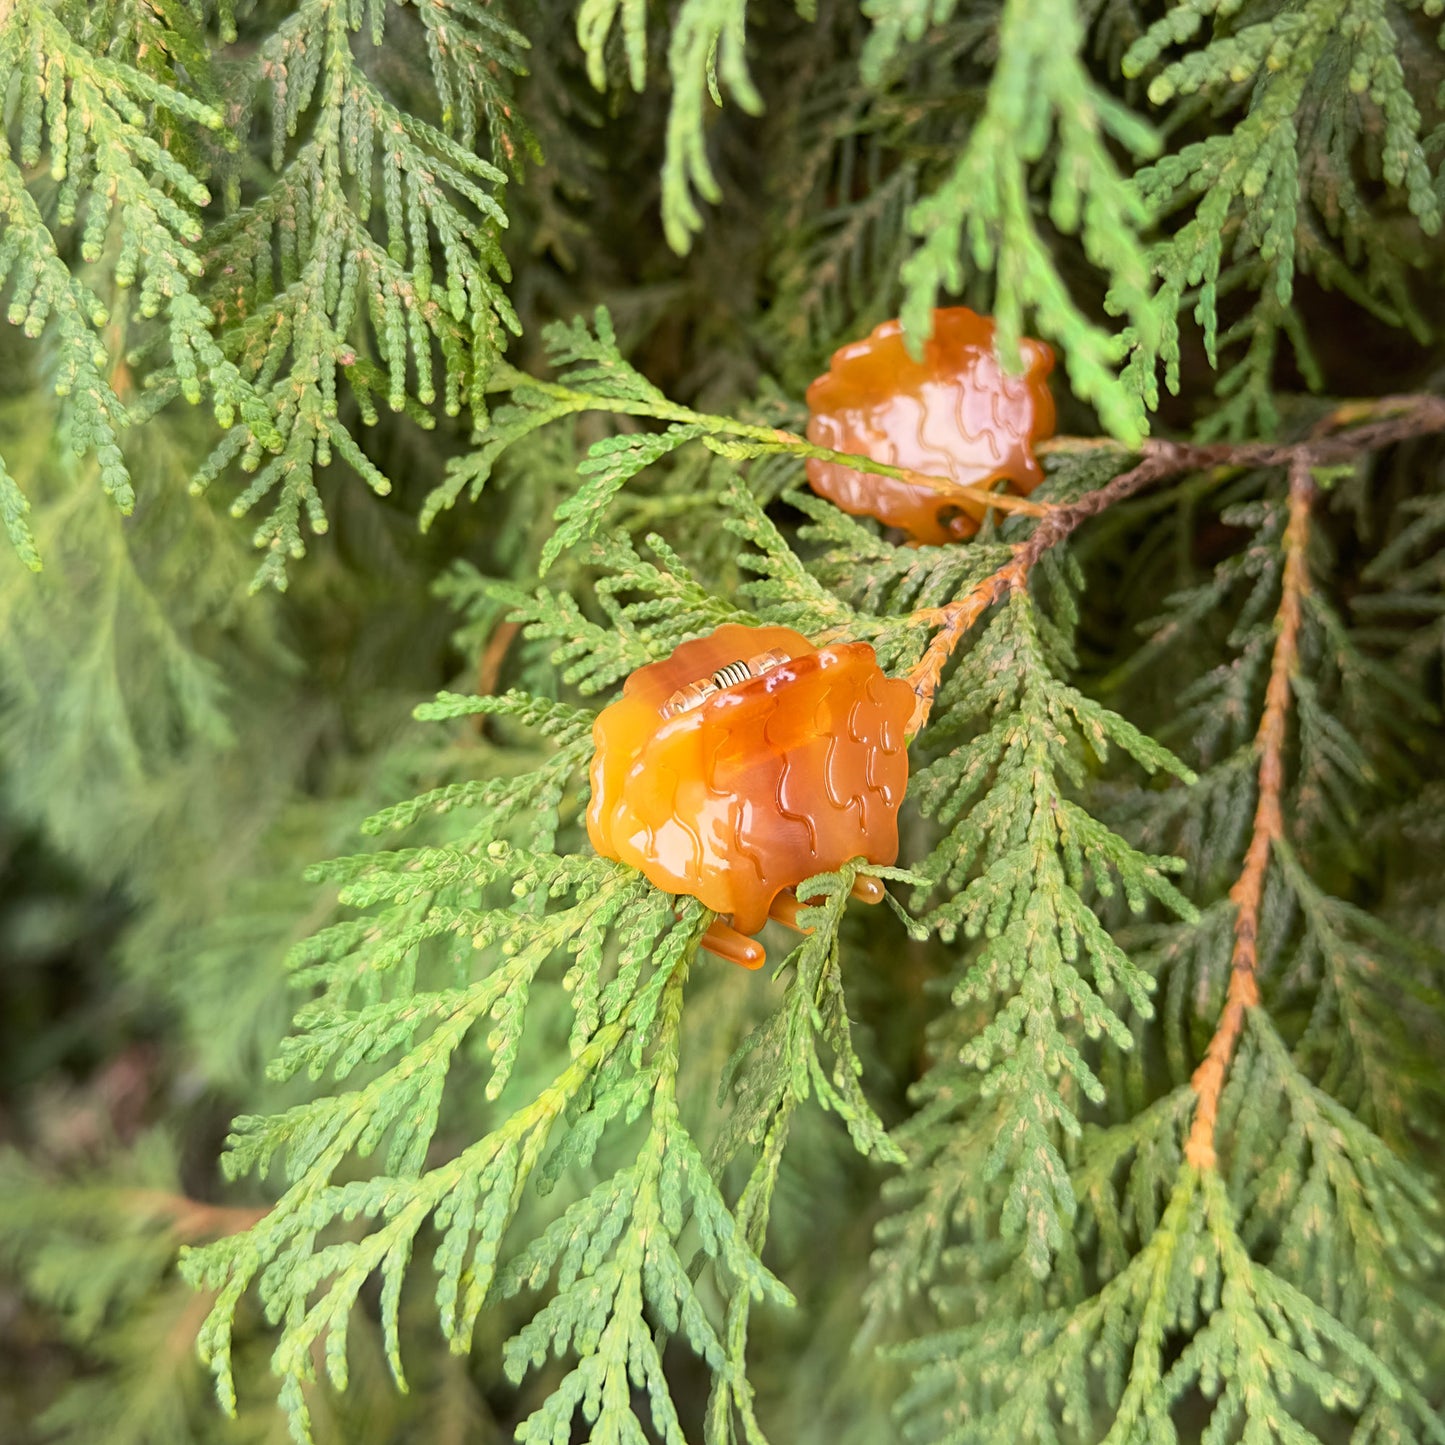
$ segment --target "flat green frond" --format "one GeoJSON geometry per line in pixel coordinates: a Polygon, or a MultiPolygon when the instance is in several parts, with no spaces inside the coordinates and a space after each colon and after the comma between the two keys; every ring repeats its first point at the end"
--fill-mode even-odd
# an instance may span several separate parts
{"type": "Polygon", "coordinates": [[[1020,0],[1005,5],[999,22],[998,57],[984,109],[951,173],[936,191],[915,203],[908,222],[922,243],[903,267],[905,326],[917,344],[930,332],[929,314],[942,292],[962,290],[969,271],[993,273],[999,351],[1006,364],[1015,361],[1027,313],[1046,337],[1058,343],[1074,392],[1095,405],[1107,429],[1126,442],[1136,441],[1144,430],[1144,396],[1117,371],[1124,355],[1119,339],[1080,310],[1063,285],[1034,216],[1028,175],[1052,144],[1049,220],[1060,233],[1079,235],[1089,260],[1111,279],[1110,306],[1140,337],[1155,338],[1161,325],[1142,233],[1151,213],[1117,168],[1105,137],[1137,156],[1157,151],[1157,139],[1146,124],[1095,84],[1082,60],[1085,33],[1075,4],[1020,0]]]}
{"type": "Polygon", "coordinates": [[[626,56],[629,83],[635,91],[641,91],[645,86],[647,53],[646,7],[638,0],[583,0],[577,11],[577,39],[586,57],[588,78],[596,90],[605,90],[607,75],[605,57],[605,47],[614,23],[620,22],[626,56]]]}
{"type": "Polygon", "coordinates": [[[549,383],[503,367],[494,380],[510,389],[511,401],[495,409],[474,451],[449,463],[447,480],[428,497],[421,519],[424,528],[465,492],[474,501],[480,496],[500,456],[509,448],[550,424],[581,412],[598,411],[667,423],[662,433],[622,433],[593,442],[576,470],[581,483],[555,514],[562,525],[547,541],[541,566],[544,573],[567,548],[593,534],[604,522],[608,503],[630,478],[690,441],[699,439],[720,448],[732,434],[773,438],[765,428],[745,426],[728,418],[699,413],[671,401],[623,357],[607,309],[598,307],[590,325],[582,318],[551,324],[543,331],[547,354],[559,378],[549,383]]]}
{"type": "Polygon", "coordinates": [[[569,387],[613,400],[664,403],[664,394],[625,360],[620,350],[611,317],[604,306],[594,311],[591,327],[581,316],[570,322],[552,323],[543,334],[549,361],[560,373],[560,380],[569,387]]]}
{"type": "Polygon", "coordinates": [[[544,546],[539,570],[544,574],[563,552],[594,534],[601,524],[610,501],[631,477],[688,441],[703,435],[701,427],[671,425],[662,433],[619,435],[594,443],[578,470],[583,482],[575,494],[560,505],[555,515],[559,525],[544,546]]]}
{"type": "MultiPolygon", "coordinates": [[[[202,490],[234,461],[255,476],[231,508],[239,516],[272,497],[272,509],[254,535],[267,554],[256,581],[284,587],[287,561],[305,555],[304,527],[325,532],[328,522],[313,476],[338,454],[381,495],[393,482],[337,421],[339,397],[349,394],[364,423],[376,422],[378,401],[428,427],[438,398],[433,355],[444,362],[440,402],[450,417],[467,408],[484,423],[487,378],[519,322],[501,287],[511,274],[499,240],[507,219],[495,195],[506,174],[445,132],[402,110],[387,97],[355,57],[352,34],[362,17],[339,0],[308,0],[262,46],[258,73],[271,89],[274,182],[259,200],[235,212],[210,234],[202,260],[212,283],[208,296],[220,348],[228,363],[266,399],[265,426],[245,414],[196,475],[202,490]]],[[[518,37],[499,17],[481,18],[475,6],[448,3],[448,21],[434,14],[426,21],[434,43],[441,22],[452,37],[444,51],[432,48],[447,121],[469,136],[485,114],[506,160],[524,143],[504,126],[506,105],[496,77],[519,69],[518,37]]]]}
{"type": "Polygon", "coordinates": [[[990,624],[939,698],[949,726],[978,719],[986,729],[920,773],[913,783],[920,807],[946,830],[924,870],[933,888],[946,887],[951,896],[927,910],[923,920],[946,937],[982,938],[983,943],[956,983],[952,1001],[961,1011],[986,1003],[992,1015],[957,1051],[956,1062],[981,1072],[981,1097],[1003,1099],[996,1143],[988,1155],[988,1175],[1007,1173],[1013,1182],[1001,1216],[1005,1234],[1024,1233],[1029,1268],[1045,1275],[1076,1209],[1059,1141],[1076,1133],[1084,1100],[1101,1101],[1104,1088],[1084,1052],[1083,1041],[1104,1038],[1116,1049],[1132,1047],[1125,1011],[1149,1017],[1151,982],[1105,930],[1094,909],[1119,887],[1134,913],[1155,901],[1188,918],[1194,909],[1168,879],[1178,861],[1139,853],[1070,802],[1065,791],[1084,782],[1083,747],[1103,762],[1105,739],[1112,738],[1150,767],[1162,766],[1187,779],[1188,770],[1163,749],[1132,735],[1126,724],[1051,677],[1029,599],[1018,593],[990,624]]]}
{"type": "Polygon", "coordinates": [[[643,546],[658,560],[652,563],[620,535],[594,543],[584,554],[585,560],[602,570],[596,588],[598,601],[618,631],[637,637],[652,656],[663,656],[688,637],[729,621],[750,624],[754,614],[716,598],[659,533],[646,535],[643,546]]]}
{"type": "Polygon", "coordinates": [[[519,173],[523,156],[539,164],[542,158],[535,136],[513,101],[512,77],[526,75],[524,53],[531,44],[496,7],[469,0],[446,0],[416,9],[426,32],[426,48],[444,131],[455,136],[463,148],[470,151],[484,132],[489,140],[494,164],[519,173]]]}
{"type": "MultiPolygon", "coordinates": [[[[70,1321],[69,1345],[86,1349],[94,1366],[86,1384],[46,1411],[46,1429],[60,1439],[82,1441],[103,1418],[107,1436],[122,1445],[148,1445],[157,1440],[204,1440],[217,1411],[193,1355],[195,1293],[178,1277],[174,1267],[177,1245],[242,1226],[255,1212],[207,1204],[182,1192],[176,1143],[158,1131],[146,1131],[117,1156],[79,1171],[37,1167],[10,1149],[0,1155],[0,1259],[34,1298],[64,1312],[70,1321]]],[[[259,1424],[248,1411],[248,1429],[259,1424]]]]}
{"type": "MultiPolygon", "coordinates": [[[[190,83],[174,72],[175,57],[156,36],[143,34],[135,54],[99,55],[91,49],[97,15],[72,14],[39,0],[16,7],[0,29],[0,90],[18,95],[19,150],[0,134],[0,284],[11,292],[7,318],[33,340],[53,334],[63,357],[49,384],[65,402],[64,437],[76,455],[95,455],[101,485],[125,513],[134,507],[135,491],[119,442],[133,385],[122,340],[125,317],[159,320],[179,390],[194,404],[208,391],[218,420],[227,425],[238,410],[260,421],[260,400],[208,335],[207,315],[195,293],[201,272],[202,211],[211,198],[203,179],[150,132],[158,115],[203,131],[220,129],[223,120],[215,106],[183,92],[181,85],[212,89],[203,55],[195,52],[190,83]],[[44,214],[33,191],[32,177],[45,161],[55,190],[44,214]],[[116,305],[104,306],[97,293],[102,273],[116,293],[116,305]],[[166,62],[139,69],[139,57],[158,44],[166,62]],[[68,260],[77,249],[85,268],[68,260]]],[[[36,553],[21,524],[18,485],[7,474],[5,517],[12,542],[33,567],[36,553]]],[[[159,34],[165,27],[154,14],[148,23],[159,34]]]]}
{"type": "Polygon", "coordinates": [[[888,68],[904,42],[915,45],[922,41],[930,28],[945,25],[957,10],[957,0],[908,0],[904,3],[888,5],[875,0],[866,0],[861,9],[874,24],[860,60],[860,70],[866,81],[875,84],[885,78],[888,68]]]}
{"type": "MultiPolygon", "coordinates": [[[[1441,224],[1441,204],[1422,138],[1420,109],[1400,61],[1394,6],[1382,0],[1318,0],[1233,24],[1234,7],[1204,6],[1188,0],[1154,22],[1123,58],[1127,75],[1150,74],[1148,95],[1157,106],[1181,99],[1181,114],[1200,96],[1235,105],[1248,84],[1246,109],[1232,130],[1189,144],[1136,174],[1133,184],[1144,203],[1155,213],[1188,216],[1154,247],[1151,262],[1164,304],[1158,330],[1134,335],[1127,376],[1147,389],[1162,362],[1170,390],[1178,390],[1178,310],[1191,300],[1213,365],[1221,348],[1251,335],[1250,354],[1260,362],[1273,355],[1276,334],[1284,331],[1302,352],[1302,336],[1290,309],[1300,271],[1395,320],[1424,327],[1409,296],[1408,272],[1418,261],[1379,225],[1360,177],[1359,152],[1386,187],[1398,193],[1424,234],[1433,235],[1441,224]],[[1221,300],[1243,289],[1258,295],[1253,317],[1220,334],[1221,300]],[[1217,7],[1220,24],[1207,43],[1168,61],[1165,52],[1191,39],[1217,7]]],[[[1269,377],[1258,373],[1244,393],[1251,410],[1267,421],[1269,377]]],[[[1250,374],[1234,373],[1229,388],[1244,386],[1250,374]]],[[[1240,435],[1250,420],[1246,411],[1232,430],[1240,435]]]]}
{"type": "Polygon", "coordinates": [[[1245,1438],[1317,1439],[1308,1427],[1319,1409],[1345,1418],[1367,1409],[1399,1421],[1402,1440],[1437,1440],[1445,1427],[1419,1391],[1337,1317],[1250,1256],[1239,1234],[1237,1216],[1221,1177],[1185,1166],[1177,1170],[1164,1212],[1130,1264],[1095,1292],[1073,1302],[992,1318],[920,1340],[899,1353],[914,1370],[914,1384],[902,1403],[907,1428],[924,1438],[966,1443],[1003,1437],[1055,1441],[1063,1429],[1130,1445],[1179,1438],[1170,1413],[1179,1400],[1197,1391],[1213,1435],[1239,1430],[1245,1438]]]}
{"type": "Polygon", "coordinates": [[[632,629],[604,628],[586,618],[572,597],[540,589],[530,596],[515,588],[495,586],[488,590],[507,604],[509,618],[521,624],[524,636],[555,643],[548,653],[550,663],[560,668],[563,681],[588,695],[609,688],[636,668],[655,659],[646,645],[632,629]]]}
{"type": "Polygon", "coordinates": [[[1445,636],[1445,616],[1440,579],[1445,573],[1445,501],[1438,492],[1405,502],[1396,517],[1394,534],[1372,563],[1367,574],[1372,589],[1354,602],[1358,616],[1369,624],[1366,640],[1382,643],[1388,651],[1410,662],[1413,676],[1440,654],[1445,636]]]}
{"type": "Polygon", "coordinates": [[[744,584],[743,593],[757,609],[780,622],[806,632],[815,632],[831,626],[852,630],[861,623],[852,609],[842,602],[813,574],[746,488],[734,482],[725,494],[724,502],[730,514],[724,522],[729,532],[743,542],[752,545],[757,551],[742,554],[741,566],[753,576],[744,584]]]}
{"type": "Polygon", "coordinates": [[[538,698],[516,690],[498,696],[481,696],[441,692],[434,702],[418,704],[413,715],[420,721],[441,721],[469,715],[484,715],[510,717],[525,725],[538,727],[544,735],[562,744],[573,742],[590,729],[594,716],[590,711],[545,698],[538,698]]]}
{"type": "Polygon", "coordinates": [[[661,939],[696,940],[698,910],[687,910],[679,921],[637,874],[589,859],[580,868],[494,840],[485,847],[413,850],[341,860],[325,872],[343,881],[343,902],[378,910],[366,931],[334,927],[294,954],[298,982],[321,990],[297,1013],[297,1031],[275,1063],[275,1075],[370,1076],[360,1087],[278,1115],[237,1121],[226,1166],[232,1174],[266,1167],[283,1154],[288,1188],[251,1231],[186,1257],[187,1276],[220,1292],[203,1336],[203,1350],[216,1372],[223,1400],[229,1400],[232,1313],[253,1281],[266,1301],[311,1300],[303,1312],[288,1308],[272,1366],[289,1386],[292,1418],[306,1430],[299,1385],[312,1376],[312,1346],[323,1346],[327,1373],[336,1388],[346,1387],[348,1326],[360,1289],[378,1270],[383,1280],[383,1326],[398,1379],[396,1300],[419,1230],[433,1217],[443,1230],[438,1301],[444,1330],[456,1349],[465,1350],[495,1269],[501,1240],[555,1125],[601,1067],[641,1029],[650,1040],[656,1032],[633,960],[666,956],[661,939]],[[632,967],[634,991],[587,1038],[568,1067],[532,1100],[451,1160],[427,1167],[443,1097],[461,1045],[484,1022],[492,1065],[485,1096],[497,1099],[516,1065],[528,994],[540,968],[569,953],[584,975],[602,969],[608,933],[629,917],[622,971],[632,967]],[[333,1220],[369,1220],[367,1232],[344,1243],[324,1243],[333,1220]],[[343,1183],[337,1172],[385,1147],[378,1172],[343,1183]],[[453,981],[428,990],[423,978],[453,981]],[[652,922],[638,928],[640,906],[652,922]]]}
{"type": "Polygon", "coordinates": [[[0,1440],[34,1445],[1126,1445],[1445,1445],[1445,546],[1441,224],[1445,217],[1442,0],[629,0],[0,0],[0,684],[0,1440]],[[848,673],[820,694],[796,666],[748,685],[731,644],[683,728],[645,684],[735,629],[790,629],[848,673]],[[979,506],[973,534],[934,546],[885,521],[898,488],[940,490],[966,473],[979,506]],[[939,308],[970,308],[995,355],[940,350],[939,308]],[[849,471],[848,513],[819,490],[849,471]],[[1024,387],[1023,351],[1052,349],[1024,387]]]}
{"type": "Polygon", "coordinates": [[[475,501],[490,478],[494,465],[503,452],[539,429],[580,409],[569,397],[552,397],[530,390],[522,380],[513,392],[511,401],[490,410],[485,436],[473,451],[448,463],[446,480],[428,497],[421,514],[422,529],[429,527],[441,511],[453,505],[464,492],[475,501]]]}
{"type": "MultiPolygon", "coordinates": [[[[912,610],[944,605],[985,579],[1008,561],[1012,550],[1005,542],[976,540],[966,546],[895,546],[866,524],[812,494],[795,491],[787,500],[810,519],[799,530],[800,538],[823,549],[809,558],[809,570],[824,587],[852,601],[862,614],[881,616],[906,614],[912,610]]],[[[913,631],[900,624],[896,631],[913,631]]]]}
{"type": "Polygon", "coordinates": [[[721,107],[723,86],[746,112],[757,114],[764,104],[752,80],[746,56],[746,0],[683,0],[674,21],[667,60],[673,88],[666,133],[666,146],[661,176],[663,229],[669,245],[679,254],[685,254],[703,223],[695,197],[715,204],[723,198],[706,149],[707,102],[721,107]]]}
{"type": "Polygon", "coordinates": [[[575,1204],[511,1264],[497,1285],[503,1294],[541,1287],[556,1272],[558,1292],[505,1347],[506,1370],[515,1383],[554,1355],[576,1354],[577,1363],[519,1429],[517,1439],[559,1445],[571,1439],[574,1415],[580,1411],[595,1438],[645,1441],[634,1384],[641,1382],[650,1425],[668,1445],[680,1445],[685,1436],[667,1383],[655,1328],[681,1337],[717,1376],[737,1370],[677,1245],[689,1215],[723,1294],[790,1304],[791,1296],[763,1266],[720,1195],[678,1113],[676,1090],[684,965],[675,966],[661,996],[647,1069],[651,1127],[634,1163],[575,1204]]]}
{"type": "Polygon", "coordinates": [[[30,504],[0,457],[0,518],[16,554],[24,565],[31,571],[41,571],[42,562],[27,520],[30,504]]]}

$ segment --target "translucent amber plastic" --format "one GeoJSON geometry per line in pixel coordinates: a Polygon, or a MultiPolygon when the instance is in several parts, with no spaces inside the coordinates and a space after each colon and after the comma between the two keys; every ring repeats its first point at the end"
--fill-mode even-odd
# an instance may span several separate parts
{"type": "MultiPolygon", "coordinates": [[[[994,354],[994,321],[962,307],[935,310],[933,332],[917,362],[906,351],[899,320],[884,322],[865,339],[836,350],[828,373],[811,383],[806,397],[811,416],[806,436],[816,444],[968,485],[983,485],[1006,477],[1013,491],[1027,495],[1043,478],[1031,444],[1054,434],[1055,408],[1046,380],[1055,360],[1048,345],[1025,337],[1020,343],[1025,369],[1021,376],[1005,376],[994,354]]],[[[974,534],[985,509],[970,498],[951,499],[930,488],[849,469],[838,464],[809,460],[806,465],[811,488],[849,513],[872,516],[924,543],[942,543],[974,534]]]]}
{"type": "MultiPolygon", "coordinates": [[[[873,863],[892,864],[898,853],[897,815],[908,782],[905,731],[915,700],[909,684],[884,675],[869,644],[855,642],[817,648],[791,629],[725,624],[708,636],[681,644],[668,659],[641,668],[628,678],[621,699],[604,709],[596,719],[587,830],[597,852],[636,867],[662,890],[696,896],[709,908],[732,917],[732,929],[719,929],[715,950],[751,967],[763,962],[761,947],[742,937],[760,931],[781,891],[861,855],[873,863]],[[742,674],[748,658],[760,660],[758,675],[742,674]],[[724,685],[708,688],[715,674],[724,685]]],[[[859,896],[881,896],[876,881],[859,896]]]]}

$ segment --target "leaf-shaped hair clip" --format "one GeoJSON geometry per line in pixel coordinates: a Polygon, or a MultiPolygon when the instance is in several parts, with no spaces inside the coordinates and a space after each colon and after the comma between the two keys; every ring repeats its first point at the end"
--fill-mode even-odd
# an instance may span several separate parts
{"type": "MultiPolygon", "coordinates": [[[[813,382],[806,393],[810,416],[806,435],[814,444],[968,486],[984,486],[1006,478],[1012,491],[1026,496],[1043,478],[1032,444],[1053,434],[1056,417],[1047,379],[1055,360],[1050,346],[1025,337],[1019,342],[1025,369],[1020,376],[1006,375],[994,354],[995,322],[964,307],[934,310],[933,331],[917,361],[907,353],[899,320],[884,322],[866,338],[836,350],[828,372],[813,382]]],[[[809,459],[805,466],[812,489],[851,514],[872,516],[924,543],[940,544],[974,535],[983,517],[984,505],[966,494],[954,499],[932,487],[856,471],[838,463],[809,459]]]]}
{"type": "MultiPolygon", "coordinates": [[[[622,697],[598,714],[587,830],[597,852],[636,867],[663,891],[697,897],[718,915],[703,942],[713,953],[753,969],[764,963],[764,948],[753,938],[770,916],[795,928],[798,899],[786,889],[859,856],[886,867],[898,854],[897,816],[907,784],[906,728],[916,702],[910,684],[884,675],[869,644],[853,641],[817,648],[792,629],[724,624],[709,635],[683,643],[666,659],[640,668],[627,678],[622,697]]],[[[883,889],[876,879],[860,879],[853,893],[869,902],[881,901],[883,889]]]]}

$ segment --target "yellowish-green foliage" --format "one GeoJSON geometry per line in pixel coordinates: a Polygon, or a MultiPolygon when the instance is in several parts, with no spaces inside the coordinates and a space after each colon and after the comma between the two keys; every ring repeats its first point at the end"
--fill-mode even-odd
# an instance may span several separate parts
{"type": "Polygon", "coordinates": [[[0,566],[0,1436],[9,1441],[798,1445],[1445,1441],[1439,1144],[1442,1024],[1442,509],[1440,4],[1383,0],[865,0],[863,6],[453,0],[0,0],[0,513],[12,546],[0,566]],[[767,929],[768,968],[750,975],[699,948],[711,915],[591,849],[584,824],[594,719],[632,671],[727,621],[864,641],[921,695],[896,868],[851,863],[800,886],[802,934],[767,929]],[[1054,345],[1061,428],[1032,508],[996,512],[966,545],[916,546],[806,490],[803,389],[834,347],[898,313],[916,345],[935,305],[963,300],[996,315],[1005,362],[1025,332],[1054,345]],[[886,907],[849,902],[861,871],[885,880],[886,907]]]}

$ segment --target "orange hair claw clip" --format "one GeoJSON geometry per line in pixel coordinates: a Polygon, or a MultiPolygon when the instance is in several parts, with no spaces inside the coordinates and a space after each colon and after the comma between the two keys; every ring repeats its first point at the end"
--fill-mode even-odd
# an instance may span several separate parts
{"type": "MultiPolygon", "coordinates": [[[[626,680],[622,697],[598,714],[587,829],[596,852],[629,864],[666,892],[693,895],[721,916],[709,929],[703,945],[724,958],[754,969],[764,963],[764,948],[752,937],[770,916],[795,928],[799,900],[783,891],[861,855],[872,863],[891,865],[898,853],[897,817],[908,774],[905,730],[916,700],[908,683],[884,675],[870,645],[856,641],[817,648],[791,629],[724,624],[705,637],[683,643],[666,659],[640,668],[626,680]]],[[[876,903],[884,894],[878,879],[859,879],[854,895],[876,903]]]]}
{"type": "MultiPolygon", "coordinates": [[[[1048,345],[1025,337],[1019,342],[1026,371],[1017,377],[1004,374],[994,354],[995,322],[966,308],[935,309],[933,331],[918,362],[906,352],[900,321],[891,320],[874,329],[868,337],[835,351],[828,373],[813,382],[806,393],[810,416],[806,436],[814,444],[967,485],[985,485],[1005,478],[1016,493],[1029,494],[1043,478],[1031,445],[1054,434],[1055,408],[1046,380],[1055,360],[1048,345]]],[[[838,463],[809,459],[805,466],[812,489],[851,514],[872,516],[924,543],[943,543],[975,534],[985,508],[967,495],[952,499],[933,488],[853,470],[838,463]]]]}

